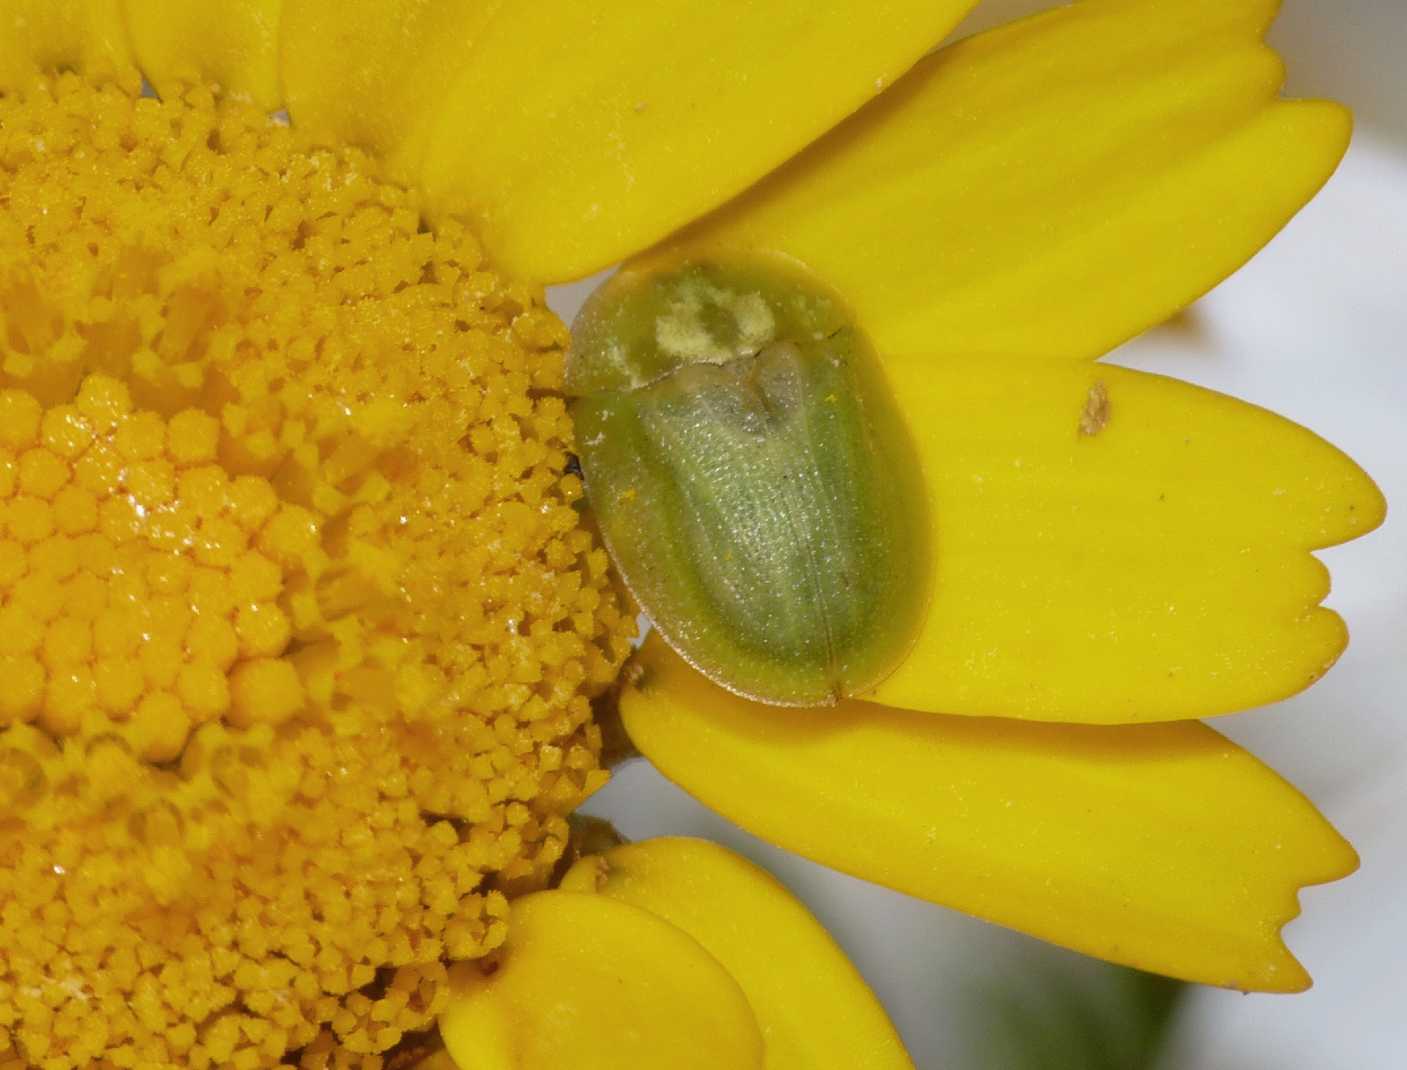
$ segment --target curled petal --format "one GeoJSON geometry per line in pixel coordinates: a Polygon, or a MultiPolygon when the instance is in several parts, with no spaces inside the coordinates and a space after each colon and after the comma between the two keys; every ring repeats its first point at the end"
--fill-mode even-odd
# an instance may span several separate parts
{"type": "Polygon", "coordinates": [[[667,837],[618,846],[602,855],[586,857],[568,873],[562,888],[596,891],[655,914],[692,936],[737,979],[756,1015],[765,1040],[768,1070],[913,1070],[913,1066],[882,1007],[848,959],[810,912],[766,871],[714,843],[691,838],[667,837]]]}
{"type": "Polygon", "coordinates": [[[647,911],[603,896],[552,890],[512,901],[507,940],[496,968],[485,974],[476,962],[462,965],[456,978],[456,992],[440,1018],[440,1034],[455,1063],[466,1070],[613,1070],[620,1067],[670,1066],[685,1070],[713,1070],[718,1067],[763,1070],[763,1041],[745,996],[722,966],[688,935],[647,911]]]}
{"type": "Polygon", "coordinates": [[[1296,790],[1244,751],[1200,723],[1108,727],[1026,724],[1012,721],[943,717],[848,701],[830,709],[790,710],[752,704],[709,683],[654,639],[642,651],[638,680],[621,694],[621,715],[634,743],[665,775],[731,820],[773,843],[830,866],[1102,958],[1185,979],[1247,990],[1296,991],[1310,979],[1279,938],[1279,929],[1298,912],[1298,888],[1342,877],[1357,867],[1355,852],[1296,790]]]}

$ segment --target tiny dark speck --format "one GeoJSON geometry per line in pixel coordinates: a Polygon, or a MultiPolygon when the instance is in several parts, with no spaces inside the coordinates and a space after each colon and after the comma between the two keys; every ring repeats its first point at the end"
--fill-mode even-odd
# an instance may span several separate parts
{"type": "Polygon", "coordinates": [[[575,453],[568,453],[564,468],[564,474],[581,477],[583,474],[579,458],[575,453]]]}
{"type": "Polygon", "coordinates": [[[623,672],[623,681],[625,685],[643,693],[649,691],[653,684],[653,674],[648,666],[638,661],[631,661],[626,666],[623,672]]]}

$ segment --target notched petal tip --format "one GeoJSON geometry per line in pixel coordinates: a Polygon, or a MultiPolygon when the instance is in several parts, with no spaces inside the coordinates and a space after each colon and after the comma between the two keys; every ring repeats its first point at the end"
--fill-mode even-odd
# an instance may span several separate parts
{"type": "Polygon", "coordinates": [[[1309,551],[1356,537],[1382,521],[1383,497],[1360,467],[1312,432],[1244,402],[1163,377],[1100,365],[1054,365],[1023,360],[893,359],[885,367],[918,448],[932,514],[939,522],[933,567],[936,596],[911,653],[892,675],[864,697],[888,704],[947,713],[1093,723],[1116,723],[1203,717],[1276,701],[1308,687],[1332,665],[1348,639],[1343,621],[1319,604],[1329,591],[1329,572],[1309,551]]]}
{"type": "Polygon", "coordinates": [[[1305,858],[1305,869],[1295,878],[1296,884],[1287,891],[1283,907],[1273,914],[1268,924],[1274,932],[1269,942],[1272,950],[1266,957],[1265,962],[1251,977],[1249,983],[1244,980],[1222,986],[1243,991],[1254,991],[1279,994],[1294,994],[1306,991],[1313,986],[1312,976],[1290,949],[1285,930],[1303,913],[1303,893],[1305,889],[1344,879],[1358,870],[1360,861],[1355,848],[1325,821],[1325,840],[1322,850],[1305,858]],[[1317,864],[1317,868],[1309,869],[1311,862],[1317,864]]]}
{"type": "Polygon", "coordinates": [[[1372,476],[1343,451],[1319,438],[1311,432],[1305,431],[1306,435],[1314,439],[1313,451],[1320,456],[1311,461],[1319,475],[1319,482],[1315,490],[1322,509],[1320,521],[1310,537],[1308,549],[1319,550],[1341,545],[1376,530],[1387,519],[1388,500],[1372,476]]]}
{"type": "Polygon", "coordinates": [[[1193,981],[1241,990],[1293,991],[1308,980],[1279,938],[1279,930],[1298,910],[1296,894],[1302,886],[1340,877],[1352,868],[1353,851],[1299,792],[1230,741],[1197,722],[1117,727],[1039,725],[914,713],[852,701],[827,711],[764,710],[708,684],[656,641],[648,641],[640,657],[648,670],[648,688],[626,688],[620,705],[624,722],[639,748],[666,776],[750,832],[827,865],[1096,956],[1193,981]]]}
{"type": "Polygon", "coordinates": [[[1093,358],[1184,307],[1244,263],[1309,199],[1334,170],[1346,144],[1346,115],[1333,105],[1276,101],[1284,65],[1260,40],[1274,6],[1135,0],[1073,4],[960,42],[927,58],[889,91],[778,172],[681,235],[679,243],[782,251],[799,259],[848,295],[881,352],[999,353],[1063,359],[1093,358]]]}

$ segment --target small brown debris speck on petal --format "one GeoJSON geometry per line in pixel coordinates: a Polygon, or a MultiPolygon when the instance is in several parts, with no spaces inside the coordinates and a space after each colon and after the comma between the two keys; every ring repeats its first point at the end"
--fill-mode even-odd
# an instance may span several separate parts
{"type": "Polygon", "coordinates": [[[1111,407],[1107,388],[1101,380],[1095,380],[1090,386],[1077,428],[1081,436],[1093,436],[1102,431],[1110,419],[1111,407]]]}

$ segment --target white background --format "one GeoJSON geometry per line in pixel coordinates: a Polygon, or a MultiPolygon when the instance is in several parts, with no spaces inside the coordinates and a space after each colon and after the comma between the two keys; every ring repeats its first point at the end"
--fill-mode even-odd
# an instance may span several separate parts
{"type": "MultiPolygon", "coordinates": [[[[1271,39],[1288,58],[1294,95],[1335,97],[1353,106],[1358,120],[1353,147],[1329,186],[1262,254],[1174,325],[1156,329],[1112,354],[1113,362],[1176,376],[1255,402],[1303,423],[1355,456],[1407,516],[1407,109],[1407,0],[1288,0],[1271,39]]],[[[1246,996],[1213,990],[1195,990],[1179,1009],[1163,1070],[1390,1070],[1407,1066],[1407,720],[1402,706],[1407,689],[1407,521],[1394,514],[1380,531],[1322,555],[1334,572],[1331,605],[1346,618],[1354,638],[1338,666],[1312,690],[1278,706],[1217,720],[1217,725],[1301,786],[1358,847],[1364,866],[1353,878],[1303,894],[1305,915],[1286,930],[1292,948],[1317,979],[1312,992],[1296,997],[1246,996]]],[[[974,1007],[987,991],[1047,983],[1078,984],[1098,968],[1020,936],[834,873],[764,845],[718,818],[636,761],[590,805],[634,839],[663,834],[701,834],[735,847],[765,865],[801,895],[853,957],[885,1004],[921,1069],[994,1070],[981,1064],[983,1017],[974,1007]]],[[[985,3],[958,35],[1046,5],[1028,0],[985,3]]],[[[585,294],[581,284],[553,292],[553,305],[568,318],[585,294]]]]}

